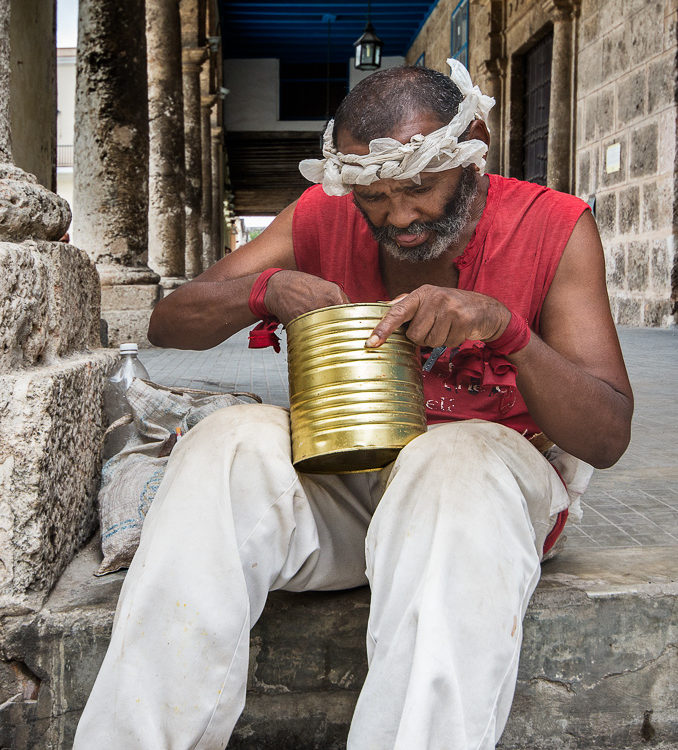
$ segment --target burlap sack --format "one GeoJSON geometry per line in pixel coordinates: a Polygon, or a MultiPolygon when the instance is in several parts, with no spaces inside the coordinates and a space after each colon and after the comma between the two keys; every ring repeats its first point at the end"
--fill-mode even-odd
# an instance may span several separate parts
{"type": "MultiPolygon", "coordinates": [[[[245,396],[261,403],[259,396],[247,393],[221,394],[189,389],[172,389],[136,378],[126,393],[131,409],[131,415],[136,429],[122,450],[104,464],[98,499],[103,561],[95,575],[102,575],[128,567],[138,546],[144,519],[163,477],[170,452],[176,441],[176,427],[184,434],[201,420],[216,410],[239,403],[245,403],[239,396],[245,396]]],[[[122,419],[121,426],[130,422],[122,419]]]]}

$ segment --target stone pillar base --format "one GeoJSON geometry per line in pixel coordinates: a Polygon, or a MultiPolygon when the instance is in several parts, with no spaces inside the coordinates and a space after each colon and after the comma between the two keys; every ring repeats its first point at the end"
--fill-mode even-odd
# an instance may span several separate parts
{"type": "Polygon", "coordinates": [[[173,291],[188,280],[184,277],[161,277],[160,281],[161,293],[161,298],[168,296],[173,291]]]}
{"type": "Polygon", "coordinates": [[[3,491],[0,499],[0,609],[6,614],[39,607],[67,564],[97,528],[96,501],[101,453],[103,388],[109,371],[115,360],[115,353],[103,349],[83,354],[73,355],[50,366],[36,367],[0,376],[0,391],[5,397],[0,425],[0,464],[3,468],[3,491]]]}
{"type": "Polygon", "coordinates": [[[155,305],[163,296],[163,288],[161,284],[122,284],[102,285],[101,291],[102,299],[102,317],[106,320],[108,327],[108,346],[115,347],[124,342],[136,342],[140,348],[150,346],[147,336],[148,325],[152,311],[155,305]]]}

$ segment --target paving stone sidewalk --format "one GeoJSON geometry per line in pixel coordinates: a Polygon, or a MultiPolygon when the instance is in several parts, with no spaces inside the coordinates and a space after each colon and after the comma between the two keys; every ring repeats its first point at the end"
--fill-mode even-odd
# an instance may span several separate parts
{"type": "MultiPolygon", "coordinates": [[[[584,517],[580,524],[567,523],[567,549],[584,549],[678,545],[678,400],[675,392],[678,385],[678,329],[620,328],[619,333],[636,401],[631,443],[625,455],[613,469],[596,472],[583,501],[584,517]]],[[[266,403],[288,406],[287,363],[284,345],[281,354],[275,354],[272,349],[254,350],[247,349],[247,330],[216,347],[205,352],[170,349],[148,349],[140,352],[140,358],[146,366],[152,379],[161,384],[225,391],[247,391],[257,393],[266,403]]]]}

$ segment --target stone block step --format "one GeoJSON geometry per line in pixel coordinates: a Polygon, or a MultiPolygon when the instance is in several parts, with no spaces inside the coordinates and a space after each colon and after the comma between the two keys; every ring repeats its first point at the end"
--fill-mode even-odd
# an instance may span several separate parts
{"type": "MultiPolygon", "coordinates": [[[[506,750],[573,750],[582,748],[675,750],[678,746],[678,557],[675,546],[563,553],[544,565],[542,579],[527,612],[519,678],[512,713],[500,747],[506,750]]],[[[364,638],[369,606],[369,591],[365,588],[340,593],[272,594],[263,615],[253,631],[247,703],[228,750],[342,750],[352,711],[366,671],[364,638]]],[[[16,750],[70,750],[78,718],[105,652],[123,573],[97,579],[92,576],[100,558],[93,543],[76,557],[39,613],[4,618],[0,638],[0,747],[16,750]]]]}

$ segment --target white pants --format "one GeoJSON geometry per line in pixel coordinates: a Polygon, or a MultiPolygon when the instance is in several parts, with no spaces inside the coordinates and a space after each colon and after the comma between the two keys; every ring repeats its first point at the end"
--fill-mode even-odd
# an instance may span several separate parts
{"type": "Polygon", "coordinates": [[[405,447],[396,462],[382,471],[343,476],[298,475],[291,466],[288,412],[276,406],[242,405],[222,410],[205,419],[176,446],[144,527],[140,546],[121,591],[109,648],[79,725],[74,746],[75,750],[224,750],[244,704],[248,663],[249,632],[263,610],[268,592],[344,589],[370,583],[372,595],[367,637],[369,671],[354,714],[347,747],[351,750],[484,750],[495,747],[508,717],[515,684],[522,635],[521,621],[540,574],[540,556],[553,508],[568,505],[564,487],[549,463],[518,433],[493,423],[474,421],[437,426],[405,447]]]}

